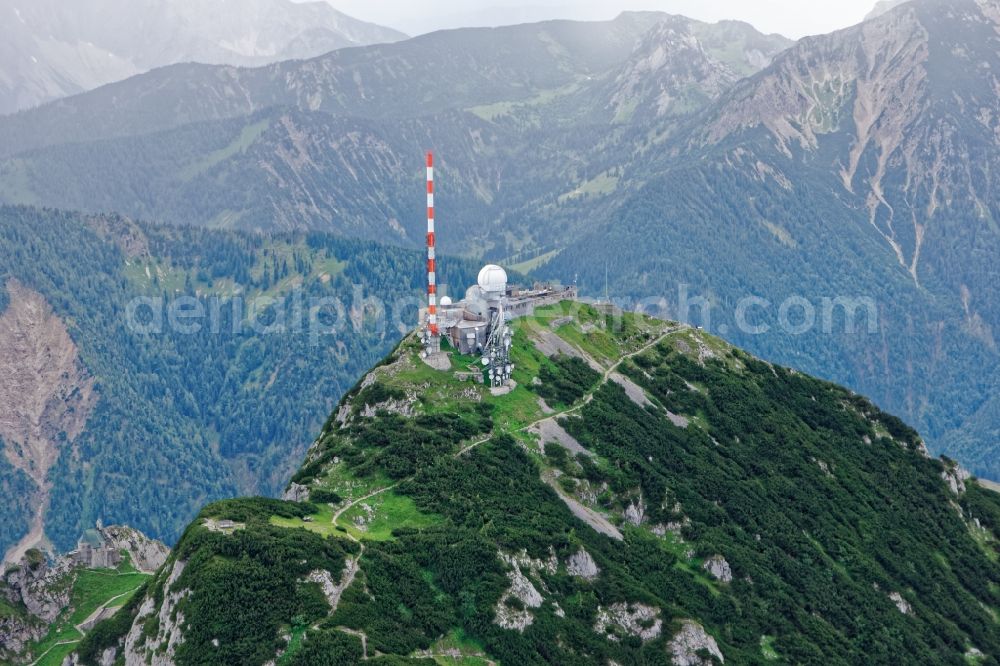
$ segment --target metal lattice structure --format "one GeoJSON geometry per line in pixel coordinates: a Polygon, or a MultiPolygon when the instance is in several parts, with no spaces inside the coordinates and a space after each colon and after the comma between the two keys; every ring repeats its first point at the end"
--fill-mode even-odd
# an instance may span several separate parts
{"type": "Polygon", "coordinates": [[[498,308],[493,310],[490,331],[484,350],[482,360],[483,364],[486,368],[489,384],[493,387],[501,387],[509,383],[513,369],[510,359],[510,353],[513,335],[501,302],[498,308]]]}

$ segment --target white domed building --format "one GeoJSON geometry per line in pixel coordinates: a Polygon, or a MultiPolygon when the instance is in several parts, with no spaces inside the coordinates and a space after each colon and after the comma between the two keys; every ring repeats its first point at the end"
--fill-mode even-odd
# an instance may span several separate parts
{"type": "MultiPolygon", "coordinates": [[[[508,282],[509,276],[504,268],[495,264],[486,264],[478,273],[476,284],[469,286],[461,300],[456,301],[443,295],[438,302],[439,335],[460,355],[483,356],[490,382],[495,386],[507,383],[512,367],[508,356],[513,333],[508,325],[510,320],[534,314],[534,308],[576,298],[576,288],[539,285],[527,290],[511,287],[508,282]]],[[[443,357],[439,351],[425,353],[425,359],[430,363],[441,364],[441,370],[451,366],[436,357],[443,357]]],[[[438,343],[432,343],[437,350],[438,343]]]]}
{"type": "Polygon", "coordinates": [[[507,273],[502,267],[492,264],[483,267],[479,273],[477,283],[484,297],[488,300],[497,300],[506,295],[507,287],[507,273]]]}

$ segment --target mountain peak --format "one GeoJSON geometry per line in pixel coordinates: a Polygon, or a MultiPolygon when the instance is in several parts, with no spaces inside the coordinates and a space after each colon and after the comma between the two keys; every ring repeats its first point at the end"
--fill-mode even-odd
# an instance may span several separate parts
{"type": "Polygon", "coordinates": [[[171,662],[261,663],[278,657],[294,665],[341,659],[453,656],[510,663],[625,663],[644,654],[675,665],[775,658],[829,662],[871,652],[872,628],[890,626],[886,656],[917,662],[1000,649],[1000,633],[992,629],[1000,571],[970,532],[987,524],[984,543],[993,543],[1000,523],[1000,497],[971,482],[955,483],[947,465],[927,458],[917,433],[844,389],[760,361],[694,328],[567,301],[515,320],[513,389],[499,394],[476,381],[480,360],[451,350],[447,370],[427,366],[415,333],[361,380],[334,411],[288,490],[297,501],[238,499],[208,505],[188,529],[152,588],[79,646],[83,664],[109,655],[139,662],[154,654],[171,662]],[[940,593],[954,603],[930,603],[940,593]]]}
{"type": "Polygon", "coordinates": [[[611,89],[604,93],[616,122],[684,116],[706,106],[743,77],[767,66],[775,56],[793,43],[778,35],[766,36],[744,22],[728,21],[709,24],[678,16],[664,14],[640,40],[628,61],[614,75],[611,89]]]}
{"type": "Polygon", "coordinates": [[[870,12],[866,15],[865,20],[869,20],[876,18],[909,1],[910,0],[879,0],[870,12]]]}

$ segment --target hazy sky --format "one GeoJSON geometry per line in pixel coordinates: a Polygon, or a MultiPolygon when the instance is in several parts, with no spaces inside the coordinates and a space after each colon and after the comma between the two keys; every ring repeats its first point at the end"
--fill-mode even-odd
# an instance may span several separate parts
{"type": "Polygon", "coordinates": [[[598,19],[611,18],[624,9],[655,9],[708,21],[724,19],[745,20],[764,32],[778,32],[794,38],[828,32],[860,22],[873,7],[876,0],[535,0],[393,0],[327,0],[335,7],[353,16],[399,29],[412,35],[436,29],[472,25],[496,25],[559,18],[598,19]]]}

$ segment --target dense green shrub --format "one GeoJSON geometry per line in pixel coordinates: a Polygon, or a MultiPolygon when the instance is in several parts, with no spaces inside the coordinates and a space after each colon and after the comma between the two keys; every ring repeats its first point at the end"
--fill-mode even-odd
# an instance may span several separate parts
{"type": "Polygon", "coordinates": [[[541,385],[537,387],[537,393],[553,406],[569,406],[578,400],[588,391],[594,387],[600,378],[600,374],[591,368],[583,359],[573,356],[560,355],[553,358],[551,364],[543,364],[540,369],[539,374],[541,385]]]}

